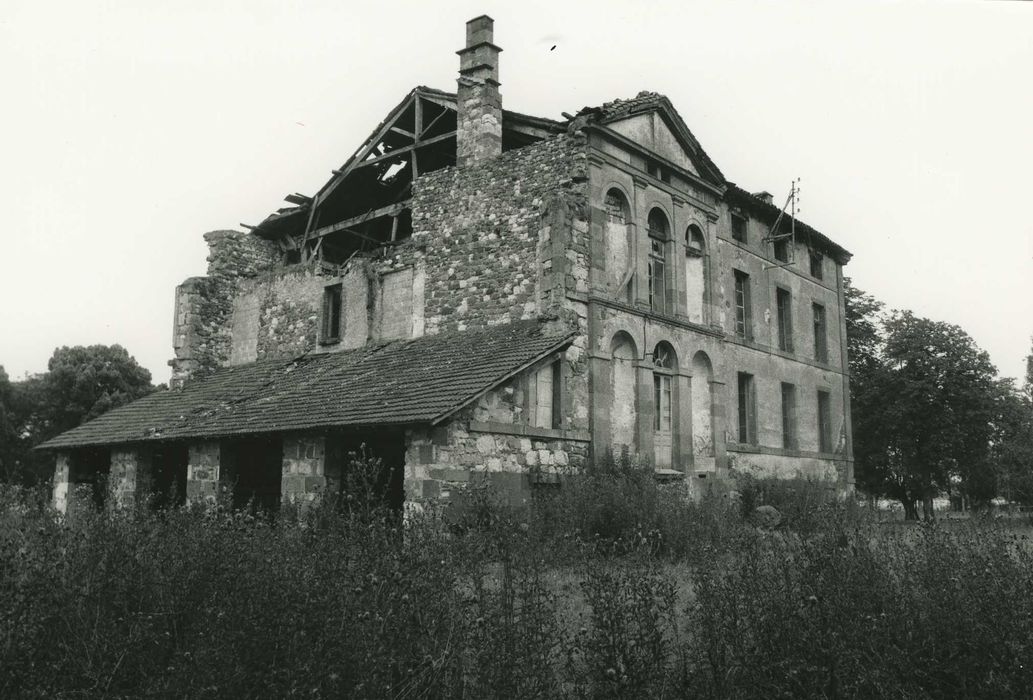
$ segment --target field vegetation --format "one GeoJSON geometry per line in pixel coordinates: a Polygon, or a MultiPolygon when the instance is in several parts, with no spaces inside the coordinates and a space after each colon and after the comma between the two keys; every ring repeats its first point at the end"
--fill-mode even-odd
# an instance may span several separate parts
{"type": "Polygon", "coordinates": [[[674,698],[884,697],[889,698],[1026,697],[1033,684],[1033,557],[1026,528],[1009,521],[980,516],[965,522],[881,523],[875,515],[817,482],[741,479],[737,494],[717,491],[695,502],[631,465],[601,465],[587,476],[536,492],[530,508],[503,508],[487,486],[472,486],[445,508],[425,510],[403,522],[360,494],[300,511],[284,507],[274,519],[223,508],[81,514],[69,520],[56,519],[39,493],[8,487],[0,499],[0,697],[674,698]],[[773,528],[755,525],[753,511],[760,503],[776,506],[783,521],[773,528]]]}

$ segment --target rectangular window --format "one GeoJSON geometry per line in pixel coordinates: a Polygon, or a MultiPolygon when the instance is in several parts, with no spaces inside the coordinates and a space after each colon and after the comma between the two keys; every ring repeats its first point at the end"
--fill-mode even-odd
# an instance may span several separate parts
{"type": "Polygon", "coordinates": [[[773,242],[774,255],[777,261],[787,263],[790,261],[790,246],[791,242],[789,238],[781,238],[773,242]]]}
{"type": "Polygon", "coordinates": [[[665,263],[666,245],[664,241],[650,237],[650,251],[648,273],[650,308],[655,311],[661,313],[667,313],[666,296],[665,263]]]}
{"type": "Polygon", "coordinates": [[[832,452],[831,415],[831,401],[829,392],[822,390],[818,390],[817,395],[818,410],[817,415],[818,423],[817,427],[818,431],[818,435],[819,451],[825,453],[832,452]]]}
{"type": "Polygon", "coordinates": [[[734,240],[744,243],[747,243],[747,219],[744,217],[734,213],[731,213],[731,224],[732,236],[734,240]]]}
{"type": "Polygon", "coordinates": [[[750,283],[750,276],[746,273],[738,270],[734,270],[735,334],[741,339],[752,339],[752,329],[750,283]]]}
{"type": "Polygon", "coordinates": [[[792,313],[791,294],[788,290],[780,288],[776,288],[777,321],[778,329],[778,346],[780,350],[787,352],[792,352],[793,348],[792,335],[792,313]]]}
{"type": "Polygon", "coordinates": [[[654,430],[661,432],[672,432],[672,396],[671,385],[672,377],[666,374],[654,373],[654,404],[656,408],[654,422],[654,430]]]}
{"type": "Polygon", "coordinates": [[[338,342],[341,338],[342,300],[342,284],[337,284],[324,287],[322,335],[321,342],[328,343],[338,342]]]}
{"type": "Polygon", "coordinates": [[[814,332],[814,340],[815,360],[824,363],[828,363],[827,329],[826,324],[826,311],[824,306],[817,303],[812,304],[814,332]]]}
{"type": "Polygon", "coordinates": [[[823,256],[819,253],[812,251],[810,254],[810,272],[811,276],[819,280],[823,279],[823,256]]]}
{"type": "Polygon", "coordinates": [[[756,412],[754,382],[754,378],[751,374],[740,372],[738,376],[738,442],[745,444],[756,444],[756,412]]]}
{"type": "Polygon", "coordinates": [[[795,385],[783,382],[781,385],[781,399],[782,421],[783,445],[783,449],[797,449],[797,438],[796,398],[795,385]]]}
{"type": "Polygon", "coordinates": [[[561,396],[560,386],[561,376],[560,362],[557,360],[543,367],[534,374],[530,389],[531,424],[535,427],[548,428],[559,428],[561,415],[559,403],[561,396]]]}

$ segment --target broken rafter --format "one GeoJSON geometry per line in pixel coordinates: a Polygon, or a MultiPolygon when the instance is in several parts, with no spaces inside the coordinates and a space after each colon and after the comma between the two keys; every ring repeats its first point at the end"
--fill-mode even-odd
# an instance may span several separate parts
{"type": "Polygon", "coordinates": [[[356,164],[353,168],[353,170],[379,163],[410,152],[422,147],[430,145],[447,139],[456,137],[456,132],[452,131],[427,140],[417,140],[414,144],[394,149],[386,152],[381,155],[368,159],[356,164]]]}
{"type": "Polygon", "coordinates": [[[312,201],[311,197],[297,193],[285,195],[284,200],[289,203],[300,206],[308,204],[312,201]]]}
{"type": "Polygon", "coordinates": [[[320,238],[330,234],[349,229],[355,226],[369,221],[378,218],[386,216],[396,216],[403,210],[410,208],[411,200],[405,200],[405,201],[370,211],[365,214],[347,219],[332,225],[321,228],[311,232],[308,237],[310,239],[320,238]]]}
{"type": "Polygon", "coordinates": [[[390,130],[397,133],[412,139],[416,139],[416,134],[396,126],[392,126],[390,130]]]}

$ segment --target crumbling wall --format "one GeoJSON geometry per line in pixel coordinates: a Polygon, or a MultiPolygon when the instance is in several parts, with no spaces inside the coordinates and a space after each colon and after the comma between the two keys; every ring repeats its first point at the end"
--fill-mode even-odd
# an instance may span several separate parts
{"type": "Polygon", "coordinates": [[[587,151],[584,137],[576,134],[554,137],[467,167],[442,169],[419,177],[414,184],[413,207],[413,242],[425,254],[425,320],[427,333],[475,328],[535,317],[542,309],[538,306],[544,290],[539,289],[539,242],[548,205],[566,192],[575,197],[583,193],[587,176],[587,151]]]}
{"type": "Polygon", "coordinates": [[[190,376],[205,374],[227,362],[231,356],[232,338],[230,318],[239,283],[271,269],[277,264],[279,256],[275,245],[256,236],[236,231],[226,230],[206,233],[204,237],[209,246],[207,276],[191,278],[177,288],[174,336],[174,358],[170,362],[172,369],[171,385],[177,386],[190,376]]]}

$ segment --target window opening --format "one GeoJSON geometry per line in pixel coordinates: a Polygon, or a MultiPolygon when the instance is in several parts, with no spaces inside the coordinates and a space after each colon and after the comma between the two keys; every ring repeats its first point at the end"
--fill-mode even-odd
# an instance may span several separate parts
{"type": "Polygon", "coordinates": [[[750,277],[747,273],[734,269],[735,332],[740,339],[749,339],[752,335],[750,287],[749,281],[750,277]]]}
{"type": "Polygon", "coordinates": [[[828,363],[827,329],[826,324],[826,310],[824,306],[814,302],[812,305],[814,332],[814,346],[815,354],[814,359],[819,362],[828,363]]]}
{"type": "Polygon", "coordinates": [[[649,300],[651,309],[661,313],[667,313],[666,276],[666,256],[669,228],[666,217],[659,209],[654,209],[650,212],[647,223],[650,240],[650,250],[648,266],[649,286],[649,300]]]}
{"type": "Polygon", "coordinates": [[[333,284],[324,289],[323,319],[322,332],[322,342],[327,343],[340,341],[341,333],[342,303],[342,284],[333,284]]]}
{"type": "Polygon", "coordinates": [[[654,419],[654,429],[659,432],[672,432],[672,376],[674,368],[674,361],[673,354],[665,344],[658,344],[654,350],[654,374],[654,404],[656,408],[654,419]]]}
{"type": "Polygon", "coordinates": [[[562,413],[560,408],[561,388],[561,366],[558,359],[537,370],[534,376],[531,388],[533,394],[531,398],[532,414],[531,418],[533,426],[543,428],[561,428],[560,421],[562,413]]]}
{"type": "Polygon", "coordinates": [[[780,288],[776,288],[777,323],[778,327],[778,346],[780,350],[787,352],[793,352],[792,332],[791,294],[788,290],[780,288]]]}
{"type": "Polygon", "coordinates": [[[732,212],[731,217],[732,238],[737,241],[744,243],[747,243],[747,219],[743,216],[732,212]]]}
{"type": "Polygon", "coordinates": [[[832,451],[831,437],[831,398],[829,392],[824,390],[818,390],[817,394],[818,412],[818,433],[819,451],[827,453],[832,451]]]}
{"type": "Polygon", "coordinates": [[[796,398],[795,385],[783,382],[781,385],[781,400],[783,444],[783,449],[796,449],[797,445],[796,426],[796,398]]]}
{"type": "Polygon", "coordinates": [[[823,279],[823,258],[822,254],[815,251],[811,251],[809,256],[810,266],[810,273],[812,277],[819,280],[823,279]]]}
{"type": "Polygon", "coordinates": [[[738,372],[738,442],[745,444],[756,444],[756,417],[754,375],[743,372],[738,372]]]}

